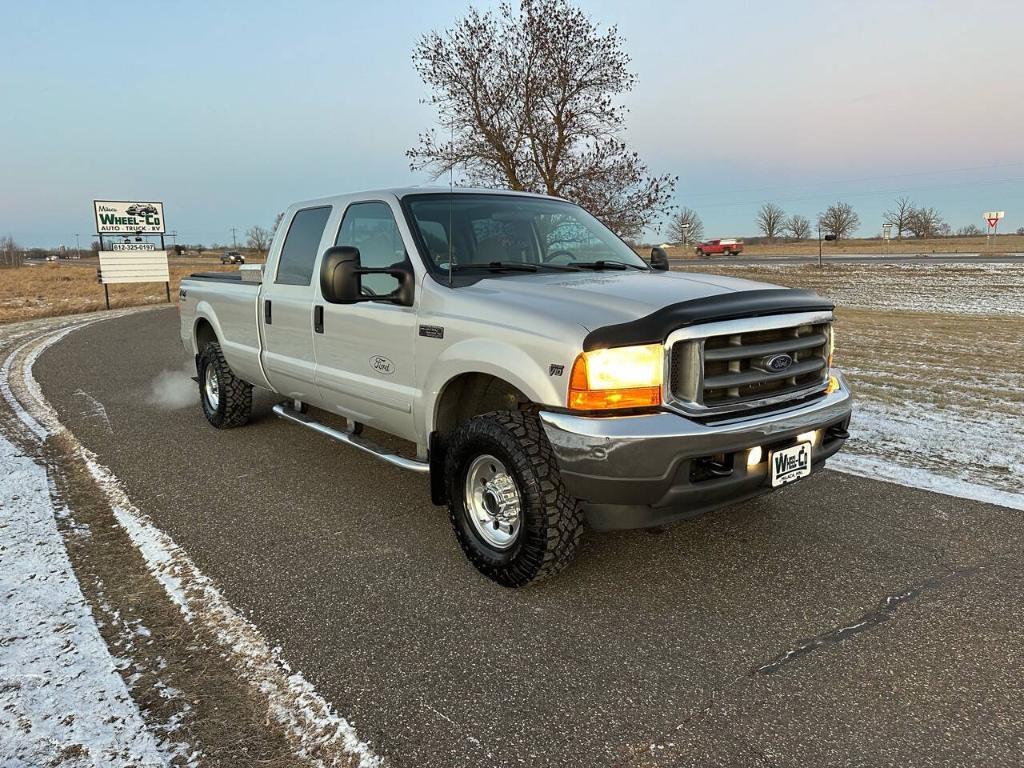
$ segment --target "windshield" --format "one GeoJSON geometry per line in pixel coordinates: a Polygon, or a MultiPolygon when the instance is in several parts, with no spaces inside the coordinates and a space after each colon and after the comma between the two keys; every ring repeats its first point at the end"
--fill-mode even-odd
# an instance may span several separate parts
{"type": "Polygon", "coordinates": [[[646,264],[634,251],[596,219],[578,206],[560,200],[504,195],[453,193],[409,196],[404,199],[427,263],[436,272],[448,272],[450,254],[456,269],[463,270],[498,265],[542,270],[546,267],[568,269],[576,266],[615,265],[646,269],[646,264]]]}

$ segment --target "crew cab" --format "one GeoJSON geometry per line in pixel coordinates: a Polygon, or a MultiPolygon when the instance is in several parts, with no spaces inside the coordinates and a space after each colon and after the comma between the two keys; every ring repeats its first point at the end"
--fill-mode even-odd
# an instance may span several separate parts
{"type": "Polygon", "coordinates": [[[583,531],[662,526],[762,494],[818,471],[847,439],[852,400],[842,374],[832,366],[834,304],[813,293],[732,278],[670,271],[665,253],[655,248],[650,265],[585,210],[565,200],[524,193],[484,190],[378,190],[291,205],[275,234],[265,265],[244,265],[235,273],[195,274],[180,284],[180,339],[195,359],[203,413],[214,428],[240,427],[250,419],[254,386],[277,393],[276,416],[402,469],[428,475],[433,503],[447,506],[456,538],[477,570],[504,586],[520,586],[553,575],[571,561],[583,531]]]}
{"type": "Polygon", "coordinates": [[[715,239],[699,243],[695,248],[696,254],[700,257],[715,255],[739,255],[743,250],[743,245],[742,241],[735,239],[715,239]]]}

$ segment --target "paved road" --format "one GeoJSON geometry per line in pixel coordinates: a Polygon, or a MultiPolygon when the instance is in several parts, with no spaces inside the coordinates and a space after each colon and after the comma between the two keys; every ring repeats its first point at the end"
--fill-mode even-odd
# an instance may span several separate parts
{"type": "MultiPolygon", "coordinates": [[[[1024,254],[1009,254],[1001,256],[992,256],[976,253],[948,254],[877,254],[855,254],[823,255],[823,262],[834,264],[901,263],[925,264],[930,263],[955,264],[975,264],[1024,263],[1024,254]]],[[[792,255],[733,257],[717,257],[703,260],[697,259],[669,259],[672,265],[689,265],[710,263],[721,264],[754,265],[774,264],[779,265],[792,265],[817,263],[817,254],[813,255],[792,255]]]]}
{"type": "Polygon", "coordinates": [[[100,323],[70,335],[40,358],[34,372],[64,421],[122,478],[136,503],[179,542],[223,590],[394,766],[617,766],[1016,765],[1024,748],[1022,553],[1024,520],[1019,512],[828,472],[775,495],[656,534],[633,532],[590,536],[574,566],[551,583],[509,592],[479,577],[462,557],[442,511],[429,505],[426,482],[273,418],[271,396],[257,398],[255,419],[247,428],[221,432],[207,427],[197,406],[174,409],[151,403],[154,381],[183,365],[174,312],[168,309],[100,323]]]}

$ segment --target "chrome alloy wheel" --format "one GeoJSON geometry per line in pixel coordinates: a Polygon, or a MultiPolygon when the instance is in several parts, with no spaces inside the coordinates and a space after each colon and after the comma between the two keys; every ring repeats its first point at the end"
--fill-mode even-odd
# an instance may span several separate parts
{"type": "Polygon", "coordinates": [[[477,532],[484,542],[497,549],[504,550],[513,545],[519,535],[521,524],[521,505],[519,493],[514,480],[503,463],[493,456],[485,454],[476,458],[469,467],[466,474],[464,496],[466,510],[477,532]]]}
{"type": "Polygon", "coordinates": [[[204,378],[204,393],[207,403],[212,411],[217,411],[219,404],[219,381],[214,365],[207,365],[204,378]]]}

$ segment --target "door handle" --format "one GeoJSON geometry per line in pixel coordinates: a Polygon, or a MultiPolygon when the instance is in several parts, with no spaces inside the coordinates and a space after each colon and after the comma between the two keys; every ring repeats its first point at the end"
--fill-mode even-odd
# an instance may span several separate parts
{"type": "Polygon", "coordinates": [[[264,307],[264,319],[266,325],[272,324],[272,305],[271,300],[265,298],[264,307]]]}
{"type": "Polygon", "coordinates": [[[324,333],[324,309],[322,305],[316,305],[314,308],[314,331],[317,333],[324,333]]]}

